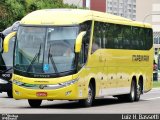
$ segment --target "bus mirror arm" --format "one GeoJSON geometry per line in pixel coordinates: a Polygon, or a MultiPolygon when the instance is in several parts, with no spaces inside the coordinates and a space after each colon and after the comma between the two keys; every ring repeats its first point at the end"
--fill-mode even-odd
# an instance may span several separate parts
{"type": "Polygon", "coordinates": [[[9,49],[9,43],[12,37],[13,39],[14,35],[15,37],[17,32],[13,32],[9,34],[5,37],[3,44],[3,52],[6,52],[7,53],[9,49]]]}
{"type": "Polygon", "coordinates": [[[79,53],[81,50],[82,42],[83,38],[86,33],[86,31],[81,31],[83,32],[80,32],[76,39],[75,50],[76,53],[79,53]]]}

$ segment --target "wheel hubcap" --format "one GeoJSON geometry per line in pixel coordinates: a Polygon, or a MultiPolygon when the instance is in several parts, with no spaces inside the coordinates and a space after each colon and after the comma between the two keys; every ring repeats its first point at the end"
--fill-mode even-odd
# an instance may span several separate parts
{"type": "Polygon", "coordinates": [[[92,99],[92,91],[90,87],[88,89],[88,97],[87,102],[90,103],[92,99]]]}
{"type": "Polygon", "coordinates": [[[135,93],[135,88],[136,87],[132,86],[131,96],[133,100],[134,99],[135,93]]]}
{"type": "Polygon", "coordinates": [[[140,96],[141,92],[141,88],[138,84],[137,92],[138,98],[140,96]]]}

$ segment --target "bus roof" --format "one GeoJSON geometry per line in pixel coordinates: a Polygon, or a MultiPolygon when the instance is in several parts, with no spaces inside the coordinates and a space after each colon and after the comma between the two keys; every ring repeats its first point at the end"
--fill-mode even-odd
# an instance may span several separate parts
{"type": "Polygon", "coordinates": [[[114,23],[118,24],[129,25],[143,27],[151,28],[151,26],[150,24],[133,21],[129,19],[128,19],[118,16],[107,13],[100,12],[91,10],[77,9],[45,9],[43,10],[38,10],[31,13],[27,15],[21,20],[21,24],[30,25],[75,25],[83,22],[89,20],[101,21],[103,22],[114,23]]]}

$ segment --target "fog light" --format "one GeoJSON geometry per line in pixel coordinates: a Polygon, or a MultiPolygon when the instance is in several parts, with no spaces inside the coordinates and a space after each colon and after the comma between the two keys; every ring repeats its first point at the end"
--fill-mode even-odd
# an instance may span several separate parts
{"type": "Polygon", "coordinates": [[[71,91],[68,91],[64,94],[67,96],[71,94],[71,91]]]}
{"type": "Polygon", "coordinates": [[[20,92],[15,90],[15,93],[18,95],[20,95],[20,92]]]}

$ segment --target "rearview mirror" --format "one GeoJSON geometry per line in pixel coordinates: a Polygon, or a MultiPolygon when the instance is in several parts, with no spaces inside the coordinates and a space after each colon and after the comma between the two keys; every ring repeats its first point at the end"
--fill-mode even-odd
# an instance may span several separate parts
{"type": "Polygon", "coordinates": [[[9,46],[9,42],[13,36],[14,37],[15,37],[17,32],[13,32],[9,34],[5,37],[3,44],[3,46],[4,52],[8,52],[9,46]]]}
{"type": "Polygon", "coordinates": [[[81,50],[82,42],[83,38],[86,33],[86,31],[81,31],[83,32],[80,32],[76,39],[75,50],[76,53],[79,53],[81,50]]]}

